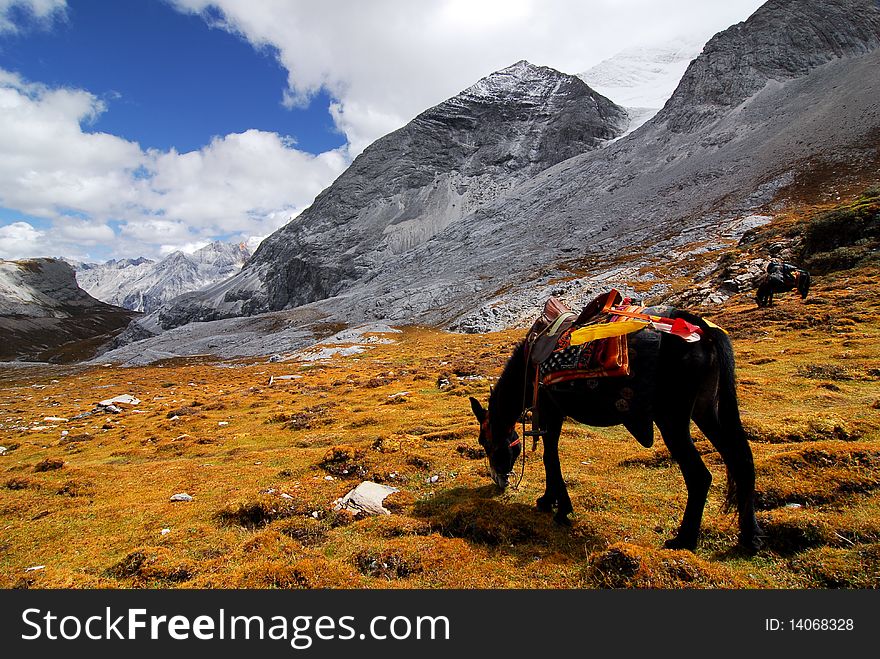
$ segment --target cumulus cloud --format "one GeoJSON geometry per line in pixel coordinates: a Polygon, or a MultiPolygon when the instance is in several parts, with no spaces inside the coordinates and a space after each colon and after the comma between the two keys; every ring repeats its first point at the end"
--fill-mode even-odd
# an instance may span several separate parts
{"type": "Polygon", "coordinates": [[[0,227],[0,258],[9,259],[17,259],[35,255],[32,250],[35,245],[45,245],[45,232],[38,230],[27,222],[19,221],[0,227]]]}
{"type": "Polygon", "coordinates": [[[439,0],[416,2],[401,0],[290,2],[286,0],[171,0],[182,11],[199,13],[215,25],[242,36],[257,47],[272,46],[288,73],[288,88],[282,95],[286,104],[301,104],[318,90],[324,88],[336,99],[331,109],[338,128],[346,135],[354,156],[377,138],[405,124],[418,113],[461,91],[483,76],[522,59],[571,73],[577,73],[630,46],[658,44],[673,35],[704,42],[718,31],[744,19],[762,4],[762,0],[729,0],[723,3],[696,3],[690,0],[439,0]]]}
{"type": "MultiPolygon", "coordinates": [[[[89,125],[108,108],[100,100],[86,90],[54,88],[24,80],[16,73],[0,70],[0,205],[31,216],[53,220],[53,230],[30,242],[16,238],[13,247],[4,250],[4,255],[29,256],[69,253],[81,247],[104,245],[117,255],[129,255],[120,250],[158,256],[164,247],[209,241],[215,235],[237,234],[241,239],[269,234],[301,211],[347,166],[343,151],[330,151],[316,156],[298,150],[285,138],[270,132],[252,130],[215,138],[208,146],[193,152],[142,150],[138,144],[113,135],[88,131],[89,125]],[[119,224],[119,234],[110,226],[110,221],[119,224]]],[[[10,235],[21,236],[24,227],[14,225],[10,235]]]]}
{"type": "Polygon", "coordinates": [[[347,163],[339,151],[331,151],[315,156],[299,151],[277,134],[252,129],[243,133],[214,138],[211,143],[200,151],[180,154],[175,151],[151,154],[150,170],[154,173],[149,182],[154,195],[150,197],[151,205],[163,208],[166,216],[184,218],[190,226],[209,227],[219,233],[241,232],[261,229],[280,212],[289,216],[297,213],[341,172],[347,163]]]}

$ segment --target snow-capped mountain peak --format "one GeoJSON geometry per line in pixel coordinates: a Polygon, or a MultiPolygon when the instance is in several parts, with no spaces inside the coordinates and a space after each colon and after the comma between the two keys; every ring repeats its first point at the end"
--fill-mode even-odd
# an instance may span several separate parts
{"type": "Polygon", "coordinates": [[[620,105],[626,107],[631,117],[630,131],[651,118],[666,102],[674,91],[691,61],[700,54],[704,44],[684,39],[674,39],[661,46],[628,48],[577,75],[595,90],[620,105]]]}

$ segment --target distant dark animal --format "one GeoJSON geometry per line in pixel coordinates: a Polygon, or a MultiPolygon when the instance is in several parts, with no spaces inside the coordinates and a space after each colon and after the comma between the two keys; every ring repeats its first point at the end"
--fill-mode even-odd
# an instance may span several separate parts
{"type": "Polygon", "coordinates": [[[470,399],[473,412],[481,425],[479,440],[488,457],[491,477],[499,488],[505,489],[522,447],[515,426],[538,386],[537,400],[544,443],[545,492],[537,501],[538,509],[549,512],[556,508],[555,520],[566,525],[573,509],[560,468],[558,442],[565,417],[588,425],[605,427],[621,424],[646,447],[653,443],[653,423],[657,426],[670,453],[681,469],[689,495],[677,535],[665,542],[667,548],[694,549],[697,545],[703,512],[712,478],[691,438],[690,423],[692,419],[718,451],[728,470],[727,507],[736,506],[739,518],[739,544],[751,552],[760,547],[759,530],[754,511],[755,472],[752,453],[741,422],[736,393],[734,357],[730,340],[724,331],[687,312],[667,307],[646,308],[645,313],[684,319],[700,328],[701,339],[693,343],[648,327],[627,336],[630,375],[575,380],[551,386],[535,385],[534,368],[528,357],[526,340],[517,345],[490,395],[487,410],[474,398],[470,399]]]}
{"type": "Polygon", "coordinates": [[[774,293],[782,293],[796,289],[803,300],[808,296],[811,283],[811,278],[808,272],[789,263],[772,262],[768,266],[766,274],[758,285],[756,296],[756,300],[759,307],[765,307],[772,306],[774,293]]]}

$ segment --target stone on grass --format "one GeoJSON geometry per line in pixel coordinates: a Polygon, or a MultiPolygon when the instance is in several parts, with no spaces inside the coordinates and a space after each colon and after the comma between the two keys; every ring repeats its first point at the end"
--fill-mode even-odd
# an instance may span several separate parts
{"type": "Polygon", "coordinates": [[[133,405],[138,405],[141,401],[132,395],[124,394],[100,401],[98,405],[105,407],[114,406],[118,403],[133,405]]]}
{"type": "Polygon", "coordinates": [[[343,497],[335,501],[334,510],[338,511],[344,509],[356,513],[361,513],[371,515],[389,515],[392,513],[381,504],[385,498],[391,494],[399,491],[399,489],[387,486],[370,481],[363,481],[343,497]]]}
{"type": "Polygon", "coordinates": [[[186,493],[178,493],[171,496],[170,499],[172,501],[179,501],[188,502],[193,500],[192,496],[186,493]]]}

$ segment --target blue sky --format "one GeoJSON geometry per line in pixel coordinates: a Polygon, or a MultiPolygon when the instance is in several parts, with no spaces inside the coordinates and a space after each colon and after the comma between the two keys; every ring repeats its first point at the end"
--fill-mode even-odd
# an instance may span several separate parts
{"type": "Polygon", "coordinates": [[[714,33],[748,17],[760,4],[759,0],[696,3],[679,0],[321,0],[0,0],[0,259],[60,255],[83,260],[162,255],[176,249],[192,250],[213,239],[247,241],[252,245],[299,214],[371,142],[494,71],[521,59],[576,74],[626,48],[664,44],[675,37],[703,43],[714,33]]]}
{"type": "Polygon", "coordinates": [[[15,10],[24,30],[0,40],[0,67],[52,86],[71,86],[88,90],[105,101],[109,109],[90,126],[91,130],[111,133],[139,143],[144,148],[195,150],[209,143],[212,136],[254,128],[281,133],[295,139],[299,149],[315,154],[345,145],[345,138],[335,127],[329,111],[329,96],[323,91],[304,108],[287,109],[281,103],[287,77],[273,46],[255,48],[241,37],[219,28],[210,28],[201,16],[180,13],[164,2],[145,0],[124,1],[70,0],[65,17],[49,26],[33,20],[19,8],[15,10]]]}

